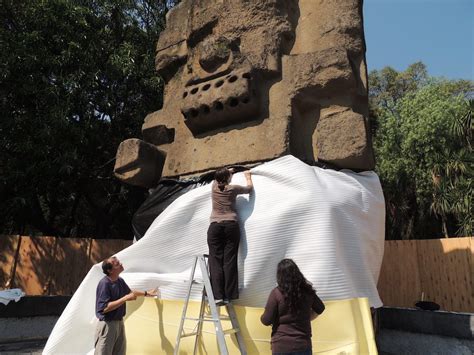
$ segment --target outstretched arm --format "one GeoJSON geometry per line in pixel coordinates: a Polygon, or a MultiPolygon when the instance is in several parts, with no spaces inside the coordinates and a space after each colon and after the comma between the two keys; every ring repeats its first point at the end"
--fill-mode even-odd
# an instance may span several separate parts
{"type": "Polygon", "coordinates": [[[118,308],[126,302],[129,301],[134,300],[138,297],[132,292],[131,292],[119,299],[114,301],[108,302],[106,307],[104,308],[102,312],[105,313],[111,312],[112,311],[118,308]]]}
{"type": "Polygon", "coordinates": [[[251,190],[253,188],[253,184],[250,170],[246,170],[244,173],[244,174],[246,178],[247,184],[247,188],[248,186],[251,190]]]}
{"type": "Polygon", "coordinates": [[[157,288],[149,290],[143,291],[139,290],[135,290],[131,291],[138,297],[141,296],[145,296],[145,297],[149,296],[151,297],[160,296],[160,292],[158,286],[157,288]]]}
{"type": "Polygon", "coordinates": [[[121,298],[117,300],[113,301],[107,303],[107,306],[103,309],[103,313],[107,313],[112,311],[118,308],[123,304],[128,301],[135,300],[140,296],[159,296],[159,289],[157,288],[155,289],[144,291],[136,290],[132,290],[127,294],[121,298]]]}

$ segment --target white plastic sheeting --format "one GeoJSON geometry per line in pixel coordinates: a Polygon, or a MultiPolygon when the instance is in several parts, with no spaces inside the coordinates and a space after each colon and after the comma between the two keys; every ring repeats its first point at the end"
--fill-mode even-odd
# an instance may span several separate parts
{"type": "MultiPolygon", "coordinates": [[[[382,306],[376,287],[383,255],[385,210],[383,196],[378,176],[373,172],[354,173],[350,171],[327,170],[310,166],[291,156],[285,156],[252,169],[255,190],[249,195],[240,195],[237,200],[237,206],[241,220],[241,246],[239,254],[239,269],[240,305],[263,307],[270,291],[275,285],[276,264],[283,258],[293,258],[304,274],[314,285],[322,300],[329,300],[368,297],[372,307],[382,306]]],[[[117,255],[124,265],[125,271],[122,276],[132,289],[148,289],[160,286],[163,299],[183,299],[194,255],[207,253],[207,231],[211,209],[210,184],[191,191],[176,200],[153,223],[143,238],[117,255]]],[[[72,298],[56,325],[44,349],[44,354],[71,353],[87,353],[92,350],[95,325],[95,291],[97,283],[104,276],[98,263],[90,271],[72,298]]],[[[245,185],[243,174],[235,174],[232,183],[245,185]]],[[[200,296],[196,290],[194,297],[198,300],[200,296]]]]}

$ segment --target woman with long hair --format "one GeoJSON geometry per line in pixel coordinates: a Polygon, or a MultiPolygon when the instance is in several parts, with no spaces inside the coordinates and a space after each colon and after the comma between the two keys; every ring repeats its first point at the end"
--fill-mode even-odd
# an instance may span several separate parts
{"type": "Polygon", "coordinates": [[[236,199],[237,195],[250,193],[253,187],[250,170],[244,172],[247,182],[247,186],[243,186],[230,184],[233,170],[222,168],[216,171],[211,190],[212,202],[212,211],[210,219],[210,224],[207,235],[207,239],[209,250],[209,264],[211,284],[215,300],[218,305],[222,305],[239,297],[238,284],[238,278],[237,257],[240,240],[240,230],[236,208],[236,199]]]}
{"type": "Polygon", "coordinates": [[[310,282],[306,280],[296,264],[292,259],[282,259],[277,266],[277,287],[272,290],[267,301],[263,315],[261,317],[261,322],[265,325],[272,325],[272,330],[271,345],[273,354],[282,354],[305,355],[312,354],[311,331],[311,321],[324,311],[325,307],[323,303],[317,295],[310,282]]]}

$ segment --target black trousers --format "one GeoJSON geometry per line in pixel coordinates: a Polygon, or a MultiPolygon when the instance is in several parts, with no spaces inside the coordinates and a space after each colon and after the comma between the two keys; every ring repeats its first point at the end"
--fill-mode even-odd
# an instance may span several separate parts
{"type": "Polygon", "coordinates": [[[211,223],[208,230],[207,240],[209,249],[209,264],[211,283],[214,296],[215,299],[228,299],[230,300],[239,298],[238,285],[238,269],[237,265],[238,251],[240,239],[240,231],[239,224],[234,221],[224,221],[211,223]]]}

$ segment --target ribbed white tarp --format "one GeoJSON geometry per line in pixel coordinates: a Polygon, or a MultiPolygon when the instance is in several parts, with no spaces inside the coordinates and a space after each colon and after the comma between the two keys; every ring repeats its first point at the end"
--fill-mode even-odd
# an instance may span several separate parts
{"type": "MultiPolygon", "coordinates": [[[[383,255],[385,211],[383,195],[378,177],[374,172],[354,173],[350,171],[327,170],[310,166],[291,156],[286,156],[264,164],[252,170],[255,191],[249,195],[240,195],[237,200],[237,206],[241,220],[241,246],[239,254],[239,265],[240,305],[263,307],[270,291],[275,285],[276,264],[283,258],[293,258],[304,274],[314,285],[320,297],[324,300],[344,299],[368,296],[371,306],[378,307],[382,305],[376,287],[383,255]]],[[[143,238],[117,255],[124,265],[125,271],[122,275],[131,288],[144,290],[160,286],[163,299],[183,298],[194,255],[207,253],[207,231],[211,209],[210,184],[191,191],[176,200],[153,223],[143,238]]],[[[92,350],[95,325],[95,286],[103,276],[99,263],[92,268],[72,298],[56,325],[45,347],[44,354],[73,353],[87,353],[92,350]]],[[[245,185],[243,174],[235,174],[232,183],[245,185]]],[[[198,299],[200,295],[196,292],[194,297],[198,299]]]]}

